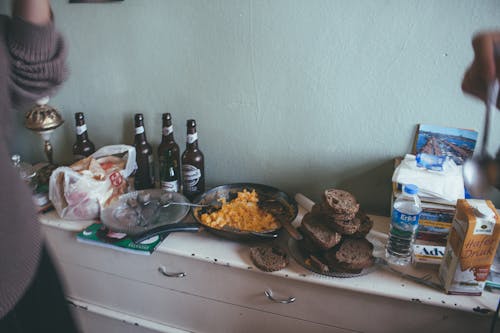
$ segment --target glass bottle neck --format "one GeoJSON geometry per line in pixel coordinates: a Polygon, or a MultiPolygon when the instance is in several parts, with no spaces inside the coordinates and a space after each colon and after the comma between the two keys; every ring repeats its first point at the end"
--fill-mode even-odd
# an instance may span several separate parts
{"type": "Polygon", "coordinates": [[[135,127],[135,142],[138,143],[145,143],[147,142],[145,130],[143,125],[139,125],[135,127]]]}
{"type": "Polygon", "coordinates": [[[162,129],[162,138],[161,142],[164,143],[170,143],[174,142],[173,126],[172,124],[164,123],[162,129]]]}
{"type": "Polygon", "coordinates": [[[83,121],[79,121],[78,123],[77,121],[76,131],[76,135],[77,139],[82,140],[87,140],[88,138],[87,128],[85,123],[83,121]]]}
{"type": "Polygon", "coordinates": [[[192,131],[190,131],[188,130],[186,141],[186,147],[191,149],[198,148],[198,136],[196,130],[192,131]],[[191,132],[193,133],[190,133],[191,132]]]}

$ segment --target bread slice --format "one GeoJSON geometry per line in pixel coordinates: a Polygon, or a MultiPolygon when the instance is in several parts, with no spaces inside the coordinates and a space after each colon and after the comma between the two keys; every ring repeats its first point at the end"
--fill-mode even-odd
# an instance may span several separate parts
{"type": "Polygon", "coordinates": [[[312,207],[311,212],[311,213],[316,214],[322,214],[334,218],[338,220],[351,220],[355,218],[356,212],[348,213],[341,213],[335,212],[335,210],[329,206],[329,204],[325,202],[321,202],[321,203],[316,204],[312,207]]]}
{"type": "Polygon", "coordinates": [[[339,214],[349,214],[353,215],[359,210],[359,206],[354,195],[346,191],[338,189],[328,189],[324,191],[323,199],[328,206],[334,213],[339,214]]]}
{"type": "Polygon", "coordinates": [[[262,271],[271,272],[280,270],[284,268],[288,265],[289,261],[288,255],[279,247],[274,246],[272,247],[254,247],[250,248],[250,257],[253,263],[262,271]]]}
{"type": "Polygon", "coordinates": [[[344,239],[339,245],[324,253],[324,257],[327,261],[329,266],[332,271],[340,271],[345,272],[358,273],[363,269],[372,265],[374,261],[374,258],[372,254],[373,250],[373,246],[369,241],[364,238],[351,238],[349,237],[344,239]]]}
{"type": "Polygon", "coordinates": [[[341,235],[337,232],[327,226],[326,218],[322,215],[315,215],[310,213],[306,213],[303,218],[301,225],[301,229],[305,235],[306,235],[318,246],[323,250],[327,250],[333,247],[339,243],[341,239],[341,235]]]}
{"type": "Polygon", "coordinates": [[[307,235],[302,226],[300,226],[297,228],[303,237],[303,239],[297,242],[299,248],[304,255],[307,256],[310,254],[321,254],[324,250],[318,245],[307,235]]]}
{"type": "Polygon", "coordinates": [[[359,238],[364,238],[369,232],[372,228],[374,223],[373,220],[371,220],[369,216],[361,210],[359,210],[355,218],[356,219],[360,220],[360,225],[357,231],[350,236],[354,237],[359,238]]]}
{"type": "Polygon", "coordinates": [[[347,220],[342,219],[338,219],[335,217],[331,217],[331,216],[327,218],[329,225],[333,229],[337,231],[339,233],[343,235],[351,235],[355,233],[359,230],[361,222],[361,220],[359,219],[355,219],[355,218],[347,220]]]}

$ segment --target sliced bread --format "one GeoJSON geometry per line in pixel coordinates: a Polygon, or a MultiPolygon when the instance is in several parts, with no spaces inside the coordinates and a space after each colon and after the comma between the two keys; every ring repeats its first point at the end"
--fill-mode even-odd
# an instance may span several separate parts
{"type": "Polygon", "coordinates": [[[344,238],[341,243],[332,249],[324,253],[324,257],[327,261],[329,266],[332,271],[347,271],[357,273],[363,269],[372,265],[374,261],[372,253],[373,251],[373,245],[367,240],[363,238],[352,238],[344,238]]]}
{"type": "Polygon", "coordinates": [[[360,220],[360,225],[358,229],[355,233],[352,234],[352,237],[360,238],[364,238],[369,232],[372,229],[374,221],[365,213],[361,210],[360,209],[356,215],[355,219],[360,220]]]}
{"type": "Polygon", "coordinates": [[[281,270],[287,266],[289,262],[289,259],[287,253],[277,246],[271,247],[254,247],[250,248],[250,257],[252,261],[256,267],[263,271],[270,272],[281,270]]]}
{"type": "Polygon", "coordinates": [[[335,214],[354,215],[359,209],[359,205],[355,197],[350,193],[344,190],[336,189],[328,189],[324,191],[323,198],[328,207],[333,210],[335,214]]]}
{"type": "Polygon", "coordinates": [[[301,225],[301,229],[305,235],[306,235],[318,246],[323,250],[327,250],[333,247],[339,243],[341,239],[341,235],[337,232],[327,226],[326,219],[323,215],[307,213],[303,217],[301,225]]]}

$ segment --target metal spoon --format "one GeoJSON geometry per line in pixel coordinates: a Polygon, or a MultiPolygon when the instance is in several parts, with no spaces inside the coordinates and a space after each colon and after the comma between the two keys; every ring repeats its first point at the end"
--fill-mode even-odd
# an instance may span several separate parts
{"type": "Polygon", "coordinates": [[[165,208],[171,205],[191,206],[192,207],[207,207],[212,205],[202,204],[197,204],[186,202],[177,202],[173,200],[173,197],[171,193],[165,193],[167,194],[163,194],[160,198],[160,208],[165,208]]]}
{"type": "Polygon", "coordinates": [[[484,124],[482,146],[481,145],[480,155],[472,159],[466,161],[463,166],[464,185],[472,196],[481,196],[486,192],[490,185],[490,181],[488,175],[488,169],[491,165],[493,161],[492,157],[487,153],[487,146],[489,137],[490,123],[493,110],[496,106],[499,90],[499,83],[497,79],[488,85],[485,120],[484,124]]]}

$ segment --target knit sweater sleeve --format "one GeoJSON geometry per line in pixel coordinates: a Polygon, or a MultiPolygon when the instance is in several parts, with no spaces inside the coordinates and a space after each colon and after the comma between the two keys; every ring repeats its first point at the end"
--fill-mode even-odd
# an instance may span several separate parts
{"type": "Polygon", "coordinates": [[[56,89],[64,80],[67,76],[67,70],[65,65],[65,61],[67,52],[63,38],[55,29],[53,22],[43,25],[38,25],[32,24],[17,17],[13,17],[9,22],[7,28],[7,45],[11,60],[10,88],[11,100],[14,105],[18,107],[26,103],[30,103],[39,98],[53,94],[56,89]]]}

